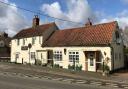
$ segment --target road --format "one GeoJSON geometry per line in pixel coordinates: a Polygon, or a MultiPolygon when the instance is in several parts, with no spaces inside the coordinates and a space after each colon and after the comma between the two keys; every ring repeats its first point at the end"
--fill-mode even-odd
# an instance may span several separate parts
{"type": "Polygon", "coordinates": [[[0,89],[103,89],[103,86],[102,88],[97,86],[94,86],[90,85],[92,86],[87,85],[77,84],[70,84],[72,83],[58,81],[45,79],[39,79],[35,78],[23,77],[16,76],[2,75],[0,73],[0,89]]]}

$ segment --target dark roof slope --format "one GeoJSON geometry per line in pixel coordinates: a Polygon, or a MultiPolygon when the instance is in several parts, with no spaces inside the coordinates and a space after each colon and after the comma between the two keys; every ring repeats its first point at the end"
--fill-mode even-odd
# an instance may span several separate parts
{"type": "Polygon", "coordinates": [[[0,41],[4,41],[6,47],[10,47],[11,37],[0,37],[0,41]]]}
{"type": "Polygon", "coordinates": [[[96,25],[94,25],[86,27],[74,28],[70,29],[62,30],[55,31],[53,35],[43,44],[43,46],[48,47],[52,47],[67,46],[87,46],[102,45],[107,45],[111,42],[112,38],[112,34],[116,28],[117,27],[117,23],[116,21],[112,21],[114,22],[100,24],[96,25]]]}
{"type": "Polygon", "coordinates": [[[53,22],[54,23],[50,23],[37,26],[39,27],[33,28],[33,27],[25,29],[22,30],[13,37],[13,39],[23,38],[27,37],[40,36],[48,29],[52,28],[53,27],[57,25],[53,22]]]}

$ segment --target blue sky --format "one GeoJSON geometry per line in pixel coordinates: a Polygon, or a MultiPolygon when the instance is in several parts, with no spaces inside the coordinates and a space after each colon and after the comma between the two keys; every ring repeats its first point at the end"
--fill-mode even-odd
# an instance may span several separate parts
{"type": "MultiPolygon", "coordinates": [[[[100,10],[102,11],[103,9],[106,13],[110,14],[114,14],[120,12],[121,10],[128,9],[128,6],[125,2],[125,0],[124,1],[123,3],[123,0],[88,0],[88,2],[91,7],[94,11],[100,10]]],[[[10,2],[12,2],[16,4],[18,6],[25,7],[23,8],[35,10],[40,10],[40,8],[42,4],[47,4],[45,3],[50,4],[51,4],[55,2],[59,2],[62,7],[63,10],[67,9],[66,8],[66,2],[67,4],[66,0],[10,0],[10,2]]]]}
{"type": "MultiPolygon", "coordinates": [[[[101,13],[104,12],[104,14],[112,16],[116,16],[116,15],[124,10],[128,9],[128,0],[87,0],[91,8],[94,12],[99,11],[101,11],[101,13]]],[[[10,0],[10,2],[12,2],[16,4],[18,6],[28,9],[36,11],[39,11],[41,6],[41,5],[46,4],[51,4],[55,2],[59,2],[60,6],[61,4],[61,8],[65,13],[67,9],[67,5],[66,4],[68,0],[10,0]]]]}
{"type": "MultiPolygon", "coordinates": [[[[1,14],[0,12],[0,20],[1,18],[2,22],[0,22],[0,27],[3,28],[3,32],[4,30],[8,30],[8,34],[9,32],[11,36],[15,34],[22,29],[31,26],[33,15],[37,13],[32,13],[21,10],[17,8],[18,6],[26,9],[36,11],[50,16],[63,19],[68,20],[75,22],[86,23],[88,18],[90,18],[94,24],[99,23],[107,22],[115,20],[119,21],[118,22],[120,27],[123,28],[126,26],[128,26],[128,0],[0,0],[0,1],[8,3],[17,6],[15,7],[6,6],[0,3],[0,5],[3,7],[0,7],[1,14]],[[4,25],[7,25],[5,29],[5,27],[4,25]],[[5,21],[2,20],[6,19],[5,20],[5,21]],[[4,14],[6,15],[3,15],[4,14]],[[8,22],[8,25],[7,24],[8,22]]],[[[45,17],[40,15],[41,23],[46,23],[55,21],[59,28],[60,27],[62,29],[81,26],[84,24],[80,24],[62,21],[56,19],[48,18],[45,17]]]]}

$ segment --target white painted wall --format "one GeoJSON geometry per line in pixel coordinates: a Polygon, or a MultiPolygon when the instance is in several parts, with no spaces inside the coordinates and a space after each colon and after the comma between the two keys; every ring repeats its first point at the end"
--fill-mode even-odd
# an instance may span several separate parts
{"type": "MultiPolygon", "coordinates": [[[[34,37],[35,39],[35,44],[33,44],[32,43],[32,37],[24,38],[19,39],[20,43],[20,45],[17,45],[17,43],[18,39],[12,39],[11,42],[11,62],[16,62],[16,53],[19,53],[19,58],[17,62],[20,63],[22,63],[22,59],[24,63],[29,63],[29,59],[30,59],[29,55],[31,52],[35,52],[36,58],[37,59],[39,59],[43,62],[41,63],[46,63],[47,61],[46,56],[46,52],[42,52],[43,54],[43,59],[40,59],[41,53],[38,53],[37,50],[43,50],[43,48],[41,46],[44,41],[47,40],[48,37],[57,29],[58,29],[57,26],[54,26],[52,27],[48,29],[46,29],[48,30],[44,32],[42,36],[36,36],[34,37]],[[30,52],[28,51],[30,50],[21,50],[22,45],[23,46],[28,46],[29,42],[30,43],[32,44],[32,49],[31,47],[30,52]],[[25,45],[23,43],[23,39],[25,39],[25,45]]],[[[30,60],[30,63],[34,64],[35,62],[35,60],[30,60]]]]}
{"type": "Polygon", "coordinates": [[[112,54],[113,54],[113,61],[112,61],[112,66],[114,66],[114,70],[119,69],[124,67],[124,44],[123,44],[123,41],[121,36],[121,30],[117,28],[115,31],[118,31],[120,37],[120,44],[117,44],[118,40],[116,38],[115,32],[113,33],[113,39],[112,40],[111,46],[113,50],[113,53],[112,54]],[[121,55],[121,57],[120,56],[121,55]],[[116,57],[115,57],[116,56],[116,57]],[[114,62],[114,63],[113,62],[114,62]],[[114,64],[114,65],[113,65],[114,64]]]}
{"type": "MultiPolygon", "coordinates": [[[[20,41],[20,45],[17,45],[17,39],[13,39],[11,42],[12,46],[11,44],[11,62],[15,62],[15,56],[18,51],[19,55],[19,58],[18,63],[22,63],[22,58],[23,60],[23,61],[28,63],[29,61],[29,50],[21,50],[21,46],[28,46],[29,43],[32,43],[32,38],[30,37],[28,38],[24,38],[25,40],[25,45],[23,45],[23,39],[19,39],[20,41]]],[[[31,50],[30,48],[30,52],[35,52],[37,54],[36,50],[41,50],[42,49],[41,44],[42,46],[43,37],[41,36],[36,36],[35,44],[33,44],[31,50]],[[41,42],[39,40],[40,38],[41,42]]],[[[31,63],[34,63],[33,59],[32,61],[31,59],[31,63]]],[[[36,55],[36,60],[38,58],[36,55]]]]}
{"type": "MultiPolygon", "coordinates": [[[[105,58],[106,57],[109,57],[110,59],[109,65],[111,70],[111,48],[109,47],[48,47],[42,48],[40,43],[39,45],[39,37],[41,37],[42,41],[43,40],[41,36],[38,36],[36,37],[36,41],[34,45],[32,45],[32,49],[31,47],[30,52],[36,52],[36,59],[40,59],[40,54],[42,53],[43,56],[42,63],[47,63],[47,53],[46,51],[38,52],[35,50],[51,50],[55,51],[57,50],[62,51],[62,61],[54,61],[54,64],[58,64],[64,68],[68,68],[69,63],[71,65],[74,63],[69,62],[69,51],[75,51],[79,52],[79,64],[82,65],[82,70],[85,70],[85,56],[84,51],[97,51],[97,50],[101,51],[101,52],[102,57],[101,55],[102,62],[105,58]],[[64,49],[66,49],[66,54],[64,54],[64,49]],[[104,54],[104,52],[106,52],[106,56],[104,54]]],[[[11,49],[11,62],[15,62],[15,57],[16,53],[19,53],[19,59],[17,61],[18,63],[22,63],[22,58],[23,60],[23,62],[29,63],[29,50],[21,50],[21,46],[23,45],[23,41],[22,40],[24,39],[20,39],[20,44],[18,47],[17,43],[17,39],[14,39],[10,42],[12,42],[11,49]]],[[[26,41],[24,46],[26,46],[30,43],[32,42],[32,38],[25,38],[26,41]]],[[[31,60],[31,63],[33,63],[35,62],[31,60]]]]}
{"type": "Polygon", "coordinates": [[[60,66],[64,66],[62,67],[67,69],[69,64],[71,65],[74,63],[69,62],[69,51],[75,51],[79,52],[79,64],[82,65],[82,70],[85,70],[85,58],[86,60],[85,56],[84,51],[97,51],[97,50],[101,51],[101,56],[102,54],[101,58],[103,63],[103,60],[107,57],[109,57],[110,59],[110,63],[109,61],[108,65],[110,68],[111,69],[111,48],[109,47],[46,47],[42,49],[46,50],[50,50],[57,51],[55,50],[59,51],[57,50],[62,51],[62,61],[55,61],[55,59],[52,60],[54,60],[54,64],[59,64],[60,66]],[[66,49],[67,50],[66,55],[64,53],[64,49],[66,49]],[[106,56],[105,57],[104,52],[106,52],[106,56]]]}
{"type": "MultiPolygon", "coordinates": [[[[123,47],[123,43],[122,43],[119,45],[118,46],[115,42],[115,35],[113,35],[113,37],[111,47],[107,46],[109,47],[102,47],[104,46],[98,47],[41,47],[42,42],[43,44],[43,40],[44,38],[41,36],[36,36],[35,44],[33,44],[31,50],[30,48],[30,52],[35,52],[36,56],[36,59],[40,59],[44,64],[47,63],[47,51],[45,50],[61,51],[62,51],[62,61],[55,61],[55,59],[52,60],[54,60],[54,64],[58,64],[64,68],[66,68],[67,69],[69,64],[71,65],[74,63],[69,62],[69,51],[75,51],[79,52],[79,64],[82,65],[82,70],[85,70],[85,58],[86,60],[85,56],[84,51],[97,51],[97,50],[101,52],[101,56],[100,57],[102,61],[100,62],[103,62],[105,58],[109,57],[108,58],[110,59],[108,65],[110,68],[110,70],[112,70],[113,64],[113,59],[114,61],[114,69],[116,69],[120,68],[124,66],[123,47]],[[116,52],[118,56],[120,52],[121,54],[121,59],[117,58],[116,60],[114,57],[114,60],[112,55],[115,55],[116,52]],[[64,49],[66,49],[66,54],[64,53],[64,49]],[[112,54],[112,47],[114,51],[112,54]],[[39,52],[37,52],[37,50],[42,50],[39,52]],[[42,52],[42,56],[43,56],[41,60],[41,54],[42,52]],[[39,40],[40,38],[41,42],[40,44],[39,40]],[[105,52],[106,54],[106,55],[104,54],[105,52]]],[[[20,45],[17,45],[17,39],[13,39],[11,42],[12,46],[11,44],[11,62],[15,62],[16,61],[15,56],[16,58],[16,53],[19,53],[19,59],[17,61],[18,63],[22,63],[22,58],[23,60],[23,62],[29,63],[29,54],[29,50],[21,50],[21,46],[23,46],[23,40],[24,39],[19,39],[20,41],[20,45]]],[[[25,44],[24,46],[28,46],[29,43],[32,43],[32,37],[28,37],[30,38],[24,38],[25,40],[25,44]]],[[[50,34],[45,35],[45,40],[46,40],[48,36],[49,37],[52,32],[50,32],[50,34]]],[[[32,60],[30,62],[33,63],[36,61],[32,60]]]]}

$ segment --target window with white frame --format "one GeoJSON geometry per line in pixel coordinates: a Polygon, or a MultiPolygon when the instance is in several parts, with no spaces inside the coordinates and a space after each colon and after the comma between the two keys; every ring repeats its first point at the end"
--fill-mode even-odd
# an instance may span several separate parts
{"type": "Polygon", "coordinates": [[[53,56],[56,62],[57,61],[62,61],[62,51],[54,51],[53,56]]]}
{"type": "Polygon", "coordinates": [[[69,52],[69,62],[75,62],[73,61],[78,62],[79,62],[79,52],[69,52]]]}
{"type": "Polygon", "coordinates": [[[35,59],[35,52],[31,52],[31,59],[35,59]]]}

